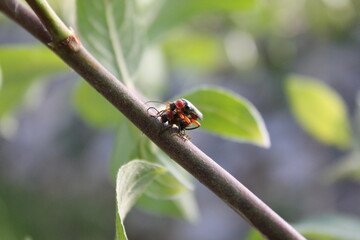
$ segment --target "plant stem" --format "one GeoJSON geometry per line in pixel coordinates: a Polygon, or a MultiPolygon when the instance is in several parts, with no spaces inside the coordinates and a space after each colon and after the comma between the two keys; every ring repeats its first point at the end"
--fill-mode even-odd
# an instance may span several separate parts
{"type": "Polygon", "coordinates": [[[52,39],[52,43],[56,46],[57,44],[62,42],[68,38],[69,36],[73,35],[73,32],[67,27],[50,6],[46,0],[26,0],[26,1],[34,11],[49,32],[52,39]]]}
{"type": "Polygon", "coordinates": [[[28,7],[17,1],[7,0],[0,0],[0,10],[6,15],[25,29],[32,35],[40,41],[45,44],[51,43],[51,38],[49,33],[45,27],[39,19],[33,12],[28,10],[28,7]]]}
{"type": "MultiPolygon", "coordinates": [[[[228,205],[269,239],[274,240],[305,240],[305,238],[244,186],[225,170],[209,157],[189,141],[185,141],[169,131],[159,135],[160,130],[163,129],[163,125],[156,119],[149,116],[146,110],[145,105],[137,96],[134,92],[129,91],[123,84],[104,68],[101,64],[96,61],[80,43],[75,41],[69,44],[62,44],[57,48],[53,48],[53,51],[90,84],[131,121],[158,146],[174,160],[210,189],[228,205]]],[[[28,13],[29,9],[15,7],[12,9],[7,9],[6,14],[15,20],[17,15],[23,15],[32,18],[37,18],[32,14],[28,13]]],[[[39,39],[47,32],[35,31],[31,28],[44,29],[40,26],[27,25],[22,21],[17,22],[39,39]]],[[[16,0],[0,0],[0,10],[3,11],[10,6],[18,6],[22,4],[16,0]]],[[[40,18],[44,25],[52,27],[54,25],[45,23],[50,19],[45,18],[41,14],[40,18]]],[[[36,22],[41,25],[37,19],[29,19],[29,21],[36,22]]],[[[44,1],[34,1],[26,0],[35,4],[44,1]]],[[[33,9],[40,9],[37,5],[33,9]]],[[[49,29],[51,34],[54,32],[49,29]]],[[[52,17],[51,13],[48,17],[52,17]]]]}

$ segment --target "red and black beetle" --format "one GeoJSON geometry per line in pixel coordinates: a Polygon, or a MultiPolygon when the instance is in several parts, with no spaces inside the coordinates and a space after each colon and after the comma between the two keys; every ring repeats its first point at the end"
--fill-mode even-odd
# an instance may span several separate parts
{"type": "Polygon", "coordinates": [[[188,100],[182,98],[175,101],[166,103],[166,109],[159,111],[153,107],[147,109],[155,109],[157,112],[156,117],[159,117],[162,123],[166,123],[170,126],[177,126],[179,130],[179,133],[183,133],[187,130],[192,130],[197,128],[202,125],[196,120],[202,120],[203,116],[201,112],[188,100]],[[192,127],[191,125],[196,125],[192,127]]]}

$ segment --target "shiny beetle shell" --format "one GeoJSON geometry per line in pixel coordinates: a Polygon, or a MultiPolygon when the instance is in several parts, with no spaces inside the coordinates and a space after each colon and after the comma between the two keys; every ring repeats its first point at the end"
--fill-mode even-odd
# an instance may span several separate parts
{"type": "Polygon", "coordinates": [[[187,100],[182,98],[181,100],[183,101],[185,105],[184,109],[184,113],[187,114],[192,114],[194,115],[201,120],[203,120],[203,115],[191,102],[187,100]]]}

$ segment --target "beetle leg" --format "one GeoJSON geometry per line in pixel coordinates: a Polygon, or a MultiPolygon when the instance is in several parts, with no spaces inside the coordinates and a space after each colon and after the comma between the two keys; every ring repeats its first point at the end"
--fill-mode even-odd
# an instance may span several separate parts
{"type": "Polygon", "coordinates": [[[178,113],[179,117],[184,120],[185,120],[188,125],[190,125],[192,123],[192,119],[191,119],[185,115],[181,113],[178,113]]]}
{"type": "Polygon", "coordinates": [[[195,119],[191,119],[191,123],[192,123],[198,126],[199,127],[202,125],[197,121],[195,119]]]}
{"type": "Polygon", "coordinates": [[[191,138],[185,133],[185,129],[180,130],[178,133],[178,135],[182,140],[187,141],[185,140],[190,140],[191,138]]]}
{"type": "Polygon", "coordinates": [[[191,120],[191,123],[196,125],[197,126],[186,128],[184,129],[188,130],[191,130],[199,128],[201,125],[199,122],[193,119],[188,119],[191,120]]]}

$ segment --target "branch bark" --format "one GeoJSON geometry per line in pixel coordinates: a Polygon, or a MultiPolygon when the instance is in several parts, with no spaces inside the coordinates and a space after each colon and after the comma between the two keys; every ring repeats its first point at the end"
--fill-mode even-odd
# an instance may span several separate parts
{"type": "MultiPolygon", "coordinates": [[[[139,99],[135,93],[130,91],[117,79],[109,72],[77,41],[75,36],[71,35],[57,47],[51,49],[66,63],[89,83],[158,146],[174,160],[189,172],[212,191],[233,209],[269,239],[274,240],[304,240],[306,239],[263,202],[225,170],[189,141],[185,141],[169,132],[166,132],[160,136],[159,133],[163,126],[160,122],[148,115],[144,103],[139,99]]],[[[54,33],[53,29],[46,30],[45,26],[49,27],[49,25],[41,22],[35,14],[16,0],[0,0],[0,10],[14,20],[20,25],[45,44],[49,44],[51,39],[49,32],[54,33]]],[[[41,15],[42,8],[34,7],[36,1],[28,0],[38,16],[41,15]]],[[[50,28],[57,27],[51,24],[50,28]]]]}
{"type": "Polygon", "coordinates": [[[31,11],[29,11],[28,7],[24,5],[19,1],[5,0],[0,0],[0,10],[11,19],[16,22],[26,30],[32,35],[40,41],[45,44],[51,43],[51,38],[49,33],[45,27],[41,22],[37,16],[31,11]]]}

